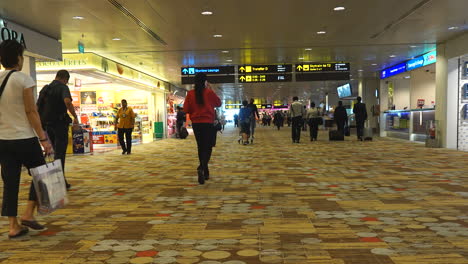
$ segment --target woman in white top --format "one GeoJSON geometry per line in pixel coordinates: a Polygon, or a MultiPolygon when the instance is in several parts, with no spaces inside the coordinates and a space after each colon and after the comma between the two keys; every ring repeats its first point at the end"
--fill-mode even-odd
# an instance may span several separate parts
{"type": "Polygon", "coordinates": [[[34,98],[35,83],[31,77],[22,72],[24,47],[15,40],[6,40],[0,44],[0,61],[6,70],[0,73],[0,152],[1,175],[4,187],[2,209],[2,216],[9,217],[9,237],[14,238],[28,234],[28,227],[39,230],[45,228],[36,222],[33,214],[37,203],[36,194],[32,183],[29,192],[29,199],[26,210],[21,219],[21,225],[18,221],[17,216],[19,185],[22,165],[28,168],[32,168],[45,164],[42,147],[47,155],[52,152],[52,148],[43,131],[34,98]]]}
{"type": "Polygon", "coordinates": [[[316,109],[314,101],[313,103],[312,101],[310,109],[308,110],[306,118],[307,118],[309,126],[310,126],[310,140],[313,141],[317,141],[318,131],[318,127],[322,120],[321,120],[319,108],[317,108],[316,109]]]}

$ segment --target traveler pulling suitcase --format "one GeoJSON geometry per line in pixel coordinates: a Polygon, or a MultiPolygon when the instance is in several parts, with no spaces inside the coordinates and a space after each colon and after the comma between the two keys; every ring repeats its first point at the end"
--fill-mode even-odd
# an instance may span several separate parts
{"type": "Polygon", "coordinates": [[[188,132],[186,128],[186,126],[185,128],[184,126],[180,128],[179,137],[182,139],[186,139],[188,136],[188,132]]]}
{"type": "Polygon", "coordinates": [[[332,141],[344,141],[344,135],[340,132],[336,130],[333,130],[329,131],[329,140],[332,141]]]}

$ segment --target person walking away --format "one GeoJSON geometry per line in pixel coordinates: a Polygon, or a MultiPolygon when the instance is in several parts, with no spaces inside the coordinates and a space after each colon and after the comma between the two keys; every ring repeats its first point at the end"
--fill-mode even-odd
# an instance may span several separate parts
{"type": "Polygon", "coordinates": [[[276,127],[277,125],[277,129],[280,130],[280,129],[283,125],[284,121],[283,115],[282,115],[281,111],[277,111],[274,116],[274,122],[276,127]]]}
{"type": "Polygon", "coordinates": [[[245,99],[243,102],[243,106],[240,111],[239,116],[241,129],[242,143],[245,145],[249,144],[249,138],[251,138],[251,141],[252,143],[253,141],[253,137],[252,139],[251,136],[251,130],[250,132],[251,124],[251,120],[253,117],[252,113],[252,109],[253,108],[249,107],[248,103],[245,99]]]}
{"type": "Polygon", "coordinates": [[[188,92],[184,105],[184,111],[189,114],[192,121],[192,125],[197,143],[198,150],[199,164],[197,171],[199,184],[204,184],[209,178],[209,169],[208,165],[211,158],[213,146],[215,145],[215,141],[216,131],[213,124],[215,119],[215,107],[221,107],[221,100],[212,89],[207,77],[204,73],[197,73],[194,80],[195,82],[194,89],[188,92]]]}
{"type": "Polygon", "coordinates": [[[251,110],[251,114],[252,116],[250,119],[250,134],[252,139],[254,139],[254,135],[256,126],[256,123],[257,119],[260,119],[260,117],[257,106],[254,104],[254,100],[252,97],[250,100],[250,104],[248,104],[248,106],[251,110]]]}
{"type": "Polygon", "coordinates": [[[124,98],[121,102],[122,107],[118,111],[115,123],[115,127],[118,131],[118,135],[119,143],[122,149],[122,155],[126,154],[130,155],[132,150],[132,134],[134,127],[136,115],[131,107],[129,107],[127,102],[124,98]],[[125,135],[125,140],[123,139],[125,135]]]}
{"type": "Polygon", "coordinates": [[[348,121],[347,111],[346,110],[344,106],[342,101],[339,101],[337,106],[334,112],[334,119],[337,125],[337,130],[343,134],[344,135],[345,133],[344,128],[348,121]]]}
{"type": "Polygon", "coordinates": [[[290,110],[292,122],[292,139],[293,143],[299,143],[300,141],[301,132],[302,124],[302,119],[304,115],[304,109],[302,103],[298,101],[298,97],[296,96],[294,97],[293,98],[293,102],[290,107],[290,110]]]}
{"type": "Polygon", "coordinates": [[[222,131],[224,131],[226,123],[228,122],[226,122],[226,118],[224,112],[225,111],[220,111],[219,121],[220,121],[222,127],[222,131]]]}
{"type": "Polygon", "coordinates": [[[236,114],[234,116],[234,125],[235,127],[239,127],[239,116],[240,115],[236,114]]]}
{"type": "Polygon", "coordinates": [[[363,136],[364,124],[368,117],[367,114],[366,105],[360,101],[363,99],[359,96],[358,98],[357,96],[357,103],[354,105],[353,112],[355,115],[356,124],[357,130],[357,136],[358,140],[363,141],[363,136]]]}
{"type": "MultiPolygon", "coordinates": [[[[72,121],[66,110],[73,116],[73,125],[75,129],[79,123],[78,118],[73,105],[70,91],[67,85],[70,77],[69,71],[61,70],[57,72],[55,79],[50,84],[45,86],[40,92],[37,104],[42,124],[47,133],[55,152],[54,158],[61,160],[63,172],[65,176],[65,162],[68,143],[69,126],[72,121]]],[[[66,186],[68,190],[71,186],[65,178],[66,186]]]]}
{"type": "Polygon", "coordinates": [[[318,109],[313,101],[310,106],[310,108],[307,112],[306,119],[307,120],[310,127],[310,141],[317,141],[318,133],[318,129],[321,117],[319,107],[318,109]]]}
{"type": "Polygon", "coordinates": [[[24,47],[15,40],[5,40],[0,45],[0,61],[5,69],[0,75],[0,161],[3,184],[2,216],[8,217],[9,225],[8,238],[15,238],[28,234],[28,227],[38,230],[45,229],[34,219],[34,211],[37,205],[37,196],[32,182],[29,190],[29,197],[25,211],[21,218],[21,225],[18,221],[17,213],[18,207],[18,199],[21,171],[23,165],[28,169],[37,167],[46,164],[41,145],[46,155],[50,155],[53,151],[41,124],[34,97],[35,83],[31,77],[21,72],[24,60],[23,55],[24,47]]]}
{"type": "Polygon", "coordinates": [[[185,112],[184,112],[182,107],[178,106],[177,108],[176,123],[176,137],[179,138],[180,132],[180,131],[182,127],[186,121],[186,116],[185,112]]]}

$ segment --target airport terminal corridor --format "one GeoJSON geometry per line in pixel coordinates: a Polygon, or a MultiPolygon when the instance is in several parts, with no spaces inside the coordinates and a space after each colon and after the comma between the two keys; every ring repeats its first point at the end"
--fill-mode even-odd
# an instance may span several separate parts
{"type": "MultiPolygon", "coordinates": [[[[427,149],[424,145],[391,139],[374,138],[373,142],[358,142],[354,135],[343,142],[328,142],[328,131],[320,131],[318,142],[309,142],[308,132],[303,132],[300,145],[291,143],[291,128],[285,127],[278,131],[272,127],[257,127],[254,144],[246,146],[237,144],[238,130],[228,125],[223,134],[218,134],[218,142],[213,154],[210,168],[211,178],[203,185],[199,185],[196,178],[197,156],[194,135],[185,140],[171,139],[135,146],[132,155],[122,155],[120,150],[101,154],[68,157],[66,175],[73,187],[69,193],[69,205],[51,214],[37,219],[49,228],[41,232],[33,232],[12,244],[7,238],[8,224],[6,217],[0,220],[0,263],[40,263],[135,264],[154,263],[255,264],[259,263],[374,264],[415,264],[468,263],[468,153],[443,149],[427,149]]],[[[24,208],[30,177],[23,173],[20,200],[20,215],[24,208]]]]}

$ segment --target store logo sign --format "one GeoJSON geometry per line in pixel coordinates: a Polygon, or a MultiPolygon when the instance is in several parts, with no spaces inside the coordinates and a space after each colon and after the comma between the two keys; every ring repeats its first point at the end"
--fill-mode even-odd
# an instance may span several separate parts
{"type": "Polygon", "coordinates": [[[1,42],[8,40],[17,40],[20,44],[24,46],[25,50],[26,48],[26,44],[23,33],[19,33],[15,31],[8,28],[7,27],[7,22],[4,20],[0,18],[0,38],[1,42]]]}
{"type": "Polygon", "coordinates": [[[381,79],[389,78],[389,77],[402,73],[406,71],[406,64],[404,63],[397,65],[390,68],[384,69],[386,70],[381,71],[381,79]]]}
{"type": "Polygon", "coordinates": [[[434,51],[423,55],[419,56],[414,59],[407,62],[407,71],[410,71],[419,68],[435,63],[437,59],[437,55],[436,51],[434,51]]]}

